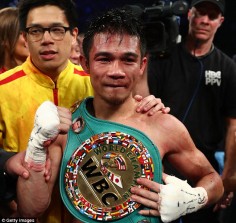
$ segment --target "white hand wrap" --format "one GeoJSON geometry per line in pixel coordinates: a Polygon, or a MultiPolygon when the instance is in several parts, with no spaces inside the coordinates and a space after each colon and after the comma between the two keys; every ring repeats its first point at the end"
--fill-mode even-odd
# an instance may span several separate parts
{"type": "Polygon", "coordinates": [[[167,176],[165,181],[166,185],[161,185],[160,192],[160,205],[159,210],[162,221],[166,223],[177,219],[182,216],[196,211],[203,207],[207,202],[208,198],[206,190],[202,187],[193,188],[185,181],[179,179],[173,176],[167,176]]]}
{"type": "Polygon", "coordinates": [[[34,122],[34,127],[31,133],[30,140],[29,138],[28,146],[26,151],[25,162],[27,162],[32,169],[40,171],[44,168],[46,160],[47,150],[45,149],[50,143],[58,134],[59,133],[58,126],[60,123],[60,121],[58,113],[57,108],[52,102],[47,101],[43,103],[42,103],[38,109],[37,109],[34,122]]]}

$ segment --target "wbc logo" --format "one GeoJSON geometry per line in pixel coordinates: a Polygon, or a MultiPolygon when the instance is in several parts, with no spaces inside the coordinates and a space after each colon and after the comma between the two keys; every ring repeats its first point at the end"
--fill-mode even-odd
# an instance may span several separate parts
{"type": "Polygon", "coordinates": [[[130,189],[134,186],[144,187],[137,184],[136,179],[142,177],[143,177],[153,180],[154,174],[154,165],[150,154],[145,146],[138,140],[134,137],[128,134],[120,132],[105,132],[93,136],[85,141],[77,148],[75,150],[67,164],[66,170],[64,175],[64,179],[67,195],[76,210],[90,219],[94,219],[100,221],[110,221],[123,218],[133,212],[141,205],[131,200],[131,194],[130,189]]]}

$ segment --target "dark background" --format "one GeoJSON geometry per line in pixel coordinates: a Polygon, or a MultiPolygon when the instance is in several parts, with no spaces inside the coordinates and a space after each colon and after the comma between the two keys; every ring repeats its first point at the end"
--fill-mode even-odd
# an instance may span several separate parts
{"type": "MultiPolygon", "coordinates": [[[[154,4],[158,2],[154,0],[74,0],[77,5],[77,9],[79,17],[79,22],[78,26],[81,31],[84,31],[88,21],[91,16],[94,16],[103,11],[109,8],[122,6],[126,4],[141,4],[145,7],[150,7],[154,4]]],[[[223,24],[217,33],[214,41],[215,45],[231,57],[236,53],[236,0],[226,0],[226,7],[225,20],[223,24]]],[[[180,33],[183,37],[186,33],[188,25],[186,15],[181,16],[180,33]]],[[[17,0],[0,0],[0,8],[11,6],[17,6],[17,0]]],[[[167,4],[171,1],[169,0],[161,0],[167,4]]],[[[186,0],[186,2],[190,3],[190,0],[186,0]]],[[[173,3],[176,0],[172,0],[173,3]]]]}

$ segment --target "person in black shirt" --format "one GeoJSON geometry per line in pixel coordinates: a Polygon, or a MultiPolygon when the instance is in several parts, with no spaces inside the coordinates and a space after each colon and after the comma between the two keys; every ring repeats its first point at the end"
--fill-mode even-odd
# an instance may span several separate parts
{"type": "MultiPolygon", "coordinates": [[[[162,98],[163,103],[171,108],[171,113],[181,121],[182,121],[187,128],[196,145],[205,155],[218,172],[218,163],[215,157],[215,152],[219,150],[224,150],[226,155],[222,178],[223,182],[228,179],[232,178],[236,172],[236,113],[236,66],[231,58],[226,55],[213,44],[214,36],[218,29],[224,21],[223,12],[224,14],[225,4],[224,0],[193,0],[188,14],[189,26],[188,34],[184,40],[173,48],[169,57],[165,58],[158,58],[151,55],[148,67],[148,80],[149,92],[157,97],[162,98]]],[[[211,208],[189,215],[182,219],[183,222],[192,223],[214,223],[219,222],[215,214],[212,213],[213,206],[211,208]]],[[[226,207],[231,204],[232,192],[225,183],[225,195],[217,207],[226,207]]],[[[169,164],[165,168],[169,169],[171,173],[177,174],[169,164]]]]}

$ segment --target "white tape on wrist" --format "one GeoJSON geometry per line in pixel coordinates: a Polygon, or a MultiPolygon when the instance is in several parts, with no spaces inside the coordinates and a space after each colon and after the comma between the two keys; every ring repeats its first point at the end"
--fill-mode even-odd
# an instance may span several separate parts
{"type": "Polygon", "coordinates": [[[205,206],[208,200],[208,196],[206,191],[203,187],[199,187],[193,188],[185,181],[184,181],[172,176],[167,176],[165,181],[166,185],[161,185],[160,192],[160,206],[159,210],[162,221],[166,223],[177,219],[182,216],[196,211],[205,206]]]}
{"type": "Polygon", "coordinates": [[[52,102],[48,101],[46,101],[37,109],[34,122],[34,127],[31,133],[30,138],[28,142],[28,146],[26,152],[25,160],[31,168],[37,171],[38,170],[39,171],[43,169],[45,165],[47,153],[47,149],[46,148],[55,137],[57,137],[58,133],[59,133],[58,126],[60,123],[60,121],[58,113],[57,108],[52,102]]]}

